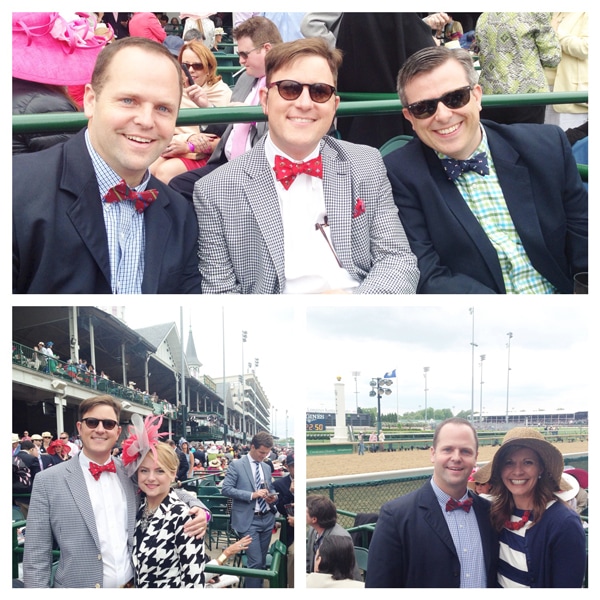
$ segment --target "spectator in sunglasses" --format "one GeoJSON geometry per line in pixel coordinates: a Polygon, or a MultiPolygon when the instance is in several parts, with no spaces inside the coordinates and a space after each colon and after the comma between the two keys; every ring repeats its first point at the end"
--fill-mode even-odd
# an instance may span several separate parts
{"type": "Polygon", "coordinates": [[[563,131],[554,126],[523,123],[504,125],[480,119],[482,92],[471,56],[466,50],[435,47],[416,52],[405,63],[398,76],[398,90],[405,117],[412,123],[416,138],[384,158],[398,211],[413,250],[419,259],[420,279],[417,293],[483,293],[487,294],[524,293],[573,293],[573,275],[588,270],[588,196],[577,170],[570,145],[563,131]]]}
{"type": "MultiPolygon", "coordinates": [[[[133,544],[136,510],[139,500],[137,481],[129,478],[120,459],[111,456],[121,432],[120,420],[121,404],[109,395],[87,398],[79,406],[79,419],[77,427],[83,447],[76,456],[38,474],[34,481],[27,523],[28,542],[24,554],[24,587],[50,587],[52,570],[52,549],[60,549],[59,563],[54,576],[53,586],[64,588],[102,588],[132,587],[133,569],[131,551],[133,544]]],[[[194,517],[188,524],[187,533],[197,538],[204,535],[209,514],[202,503],[183,490],[176,490],[177,495],[189,506],[194,517]]]]}
{"type": "Polygon", "coordinates": [[[260,103],[268,121],[268,133],[249,151],[200,180],[194,188],[194,202],[199,222],[199,254],[203,293],[415,293],[418,276],[416,262],[398,218],[379,150],[340,141],[326,135],[332,125],[340,99],[335,93],[337,72],[342,60],[340,50],[331,49],[322,38],[310,38],[279,44],[271,49],[265,59],[266,86],[260,90],[260,103]]]}

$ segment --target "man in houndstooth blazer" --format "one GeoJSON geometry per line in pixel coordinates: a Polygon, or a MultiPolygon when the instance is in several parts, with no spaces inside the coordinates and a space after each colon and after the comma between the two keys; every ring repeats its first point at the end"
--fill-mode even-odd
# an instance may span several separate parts
{"type": "MultiPolygon", "coordinates": [[[[114,460],[115,473],[103,472],[95,481],[89,471],[90,463],[104,464],[110,461],[112,448],[117,442],[122,427],[118,426],[120,416],[120,403],[110,396],[99,396],[84,400],[79,407],[80,421],[76,424],[83,444],[82,451],[63,463],[44,470],[35,478],[27,521],[23,566],[25,587],[50,588],[53,556],[51,551],[58,547],[60,556],[52,587],[80,588],[124,587],[133,575],[131,556],[136,517],[137,485],[127,476],[120,459],[114,460]]],[[[180,490],[176,491],[183,501],[194,507],[190,510],[198,513],[194,520],[199,528],[193,534],[198,534],[206,530],[206,516],[203,503],[180,490]]]]}
{"type": "Polygon", "coordinates": [[[415,293],[419,275],[416,259],[411,250],[394,206],[391,189],[380,154],[375,148],[347,143],[327,136],[339,102],[334,86],[342,54],[318,37],[275,45],[265,57],[267,86],[261,92],[261,105],[268,118],[269,132],[250,151],[222,166],[197,182],[194,189],[194,202],[199,224],[199,262],[204,293],[415,293]],[[273,172],[282,155],[297,165],[320,156],[316,171],[322,169],[322,178],[305,173],[298,174],[289,185],[273,172]]]}

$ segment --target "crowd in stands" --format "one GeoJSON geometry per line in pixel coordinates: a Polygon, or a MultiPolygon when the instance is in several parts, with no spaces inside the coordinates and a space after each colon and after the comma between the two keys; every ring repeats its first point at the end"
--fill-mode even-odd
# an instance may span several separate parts
{"type": "Polygon", "coordinates": [[[181,13],[175,22],[161,13],[78,13],[71,20],[59,13],[13,13],[13,115],[78,110],[84,101],[88,128],[75,134],[16,133],[13,137],[13,198],[22,208],[21,195],[34,197],[24,210],[14,211],[13,293],[574,293],[574,275],[587,272],[587,192],[574,159],[587,161],[587,102],[495,110],[482,107],[482,96],[588,90],[588,48],[587,13],[440,13],[181,13]],[[108,118],[107,70],[112,94],[136,85],[139,98],[169,108],[168,117],[154,123],[156,140],[143,135],[131,109],[108,118]],[[267,121],[175,127],[180,107],[206,107],[261,106],[267,121]],[[337,117],[339,92],[399,93],[402,112],[337,117]],[[84,211],[67,220],[66,209],[81,196],[91,175],[96,177],[102,202],[96,211],[84,211]],[[227,29],[228,52],[241,66],[232,87],[218,73],[219,47],[214,40],[227,29]],[[304,221],[281,199],[309,193],[312,204],[304,221]],[[404,135],[412,141],[382,159],[380,151],[389,139],[404,135]],[[301,83],[308,67],[309,63],[326,65],[318,83],[301,83]],[[289,108],[301,114],[311,108],[311,127],[282,118],[289,108]],[[527,199],[526,224],[512,206],[515,197],[527,199]],[[331,177],[346,160],[353,166],[346,181],[331,177]],[[456,214],[447,206],[453,196],[464,198],[466,210],[456,214]],[[33,236],[33,223],[53,224],[49,236],[33,236]],[[524,152],[522,140],[533,140],[548,152],[524,152]],[[532,155],[544,156],[545,174],[540,182],[532,155]],[[44,175],[33,190],[26,175],[36,167],[44,175]],[[102,216],[107,235],[88,238],[81,231],[102,231],[96,222],[102,216]],[[126,220],[128,240],[121,252],[118,230],[126,220]],[[163,85],[152,87],[146,74],[150,66],[163,85]],[[542,201],[552,206],[545,217],[534,207],[542,201]],[[72,260],[55,262],[47,246],[72,260]],[[585,135],[572,146],[565,130],[585,135]],[[529,173],[523,180],[513,176],[517,165],[529,173]],[[561,127],[530,128],[554,119],[561,127]],[[423,172],[439,185],[425,190],[429,177],[414,177],[423,172]],[[486,219],[492,205],[501,223],[486,219]],[[144,255],[163,261],[148,268],[144,255]],[[302,135],[288,135],[285,125],[293,125],[302,135]],[[440,202],[420,203],[433,193],[440,202]],[[249,199],[243,210],[238,203],[240,196],[249,199]],[[460,227],[467,231],[469,240],[461,240],[460,227]],[[442,161],[454,163],[449,172],[442,161]],[[555,240],[552,231],[565,231],[555,240]]]}

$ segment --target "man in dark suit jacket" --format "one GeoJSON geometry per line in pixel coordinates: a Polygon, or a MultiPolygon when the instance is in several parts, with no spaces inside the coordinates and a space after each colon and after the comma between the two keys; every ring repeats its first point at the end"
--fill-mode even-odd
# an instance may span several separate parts
{"type": "Polygon", "coordinates": [[[482,91],[469,53],[463,50],[436,47],[421,50],[408,59],[398,76],[398,86],[404,114],[411,122],[418,138],[384,158],[398,211],[413,250],[419,259],[420,279],[417,293],[573,293],[573,275],[588,271],[588,197],[577,170],[567,138],[559,128],[547,125],[518,124],[507,126],[480,120],[482,91]],[[444,158],[454,163],[484,156],[488,164],[479,171],[445,171],[444,158]]]}
{"type": "Polygon", "coordinates": [[[434,468],[433,477],[419,489],[382,505],[369,550],[366,587],[385,588],[421,588],[496,587],[496,573],[499,545],[489,519],[489,502],[467,489],[467,480],[476,464],[478,447],[476,431],[468,420],[452,417],[439,424],[434,435],[431,457],[434,468]],[[466,508],[447,506],[447,502],[465,502],[466,508]]]}
{"type": "Polygon", "coordinates": [[[128,37],[109,44],[99,54],[90,84],[85,85],[84,105],[89,127],[66,143],[38,153],[13,157],[13,293],[191,293],[200,291],[200,277],[197,265],[197,229],[193,209],[182,197],[150,175],[147,168],[161,153],[172,138],[182,90],[179,64],[166,48],[147,39],[128,37]],[[143,211],[140,201],[107,202],[105,195],[121,181],[137,193],[150,193],[157,198],[143,211]],[[160,86],[148,74],[149,66],[160,86]]]}
{"type": "Polygon", "coordinates": [[[104,12],[102,18],[102,22],[112,27],[116,38],[119,39],[129,36],[128,21],[129,23],[130,13],[122,13],[104,12]]]}
{"type": "MultiPolygon", "coordinates": [[[[232,92],[231,103],[236,104],[259,105],[259,90],[263,84],[265,73],[265,56],[274,45],[283,41],[277,28],[271,20],[261,16],[254,16],[244,21],[231,32],[236,41],[240,63],[246,70],[239,78],[232,92]]],[[[263,136],[268,127],[266,121],[252,123],[248,132],[245,124],[229,124],[221,135],[221,138],[206,165],[186,172],[172,179],[169,185],[192,202],[194,183],[238,154],[232,149],[234,141],[238,135],[247,136],[246,147],[250,148],[263,136]]]]}

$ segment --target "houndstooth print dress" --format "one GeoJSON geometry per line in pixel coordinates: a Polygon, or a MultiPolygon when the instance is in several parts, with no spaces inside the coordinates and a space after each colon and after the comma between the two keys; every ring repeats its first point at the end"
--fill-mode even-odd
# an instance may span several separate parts
{"type": "Polygon", "coordinates": [[[178,499],[174,492],[170,492],[160,505],[145,528],[142,517],[147,500],[143,499],[137,514],[133,553],[133,563],[135,571],[135,587],[163,588],[204,587],[204,577],[205,553],[204,540],[199,540],[184,533],[183,525],[189,518],[189,507],[178,499]]]}

